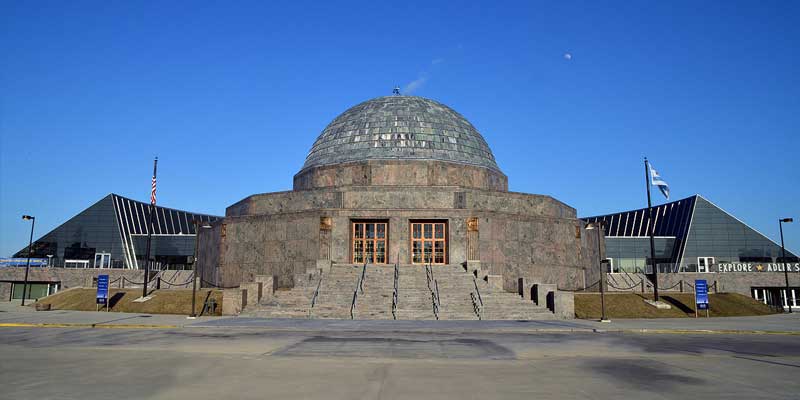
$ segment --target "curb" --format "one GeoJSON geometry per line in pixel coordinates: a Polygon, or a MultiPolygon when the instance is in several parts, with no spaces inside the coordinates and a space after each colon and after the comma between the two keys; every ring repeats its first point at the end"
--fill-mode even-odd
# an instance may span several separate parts
{"type": "Polygon", "coordinates": [[[733,334],[740,335],[777,335],[800,336],[800,331],[739,330],[732,329],[718,330],[700,329],[696,330],[684,329],[629,329],[570,328],[518,329],[474,330],[464,331],[463,329],[453,330],[444,329],[438,330],[427,329],[419,330],[399,330],[395,329],[370,331],[362,329],[355,330],[319,329],[302,329],[285,327],[213,325],[177,325],[135,324],[71,323],[0,323],[0,328],[6,327],[31,328],[87,328],[110,329],[215,329],[251,330],[255,329],[276,332],[318,332],[323,331],[336,334],[371,333],[375,334],[408,333],[431,334],[463,334],[467,333],[482,334],[537,334],[560,333],[601,333],[648,334],[696,335],[700,334],[711,335],[733,334]]]}
{"type": "MultiPolygon", "coordinates": [[[[779,331],[757,330],[738,330],[732,329],[714,330],[702,329],[698,330],[676,329],[623,329],[618,332],[627,333],[652,334],[723,334],[768,335],[796,335],[800,336],[800,331],[779,331]]],[[[597,332],[601,332],[600,330],[596,330],[597,332]]]]}
{"type": "Polygon", "coordinates": [[[111,324],[105,325],[101,323],[92,324],[84,323],[0,323],[0,328],[5,327],[43,328],[92,328],[115,329],[171,329],[182,328],[182,326],[174,325],[156,325],[134,324],[111,324]]]}

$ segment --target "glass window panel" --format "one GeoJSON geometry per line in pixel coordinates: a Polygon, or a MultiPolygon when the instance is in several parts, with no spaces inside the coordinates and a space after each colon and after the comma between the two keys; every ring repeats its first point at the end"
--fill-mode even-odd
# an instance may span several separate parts
{"type": "Polygon", "coordinates": [[[377,224],[377,237],[380,238],[385,238],[385,234],[386,224],[377,224]]]}
{"type": "Polygon", "coordinates": [[[366,225],[366,237],[369,239],[373,239],[375,236],[375,224],[373,223],[364,224],[366,225]]]}
{"type": "Polygon", "coordinates": [[[413,224],[412,226],[413,234],[413,238],[416,239],[420,239],[422,236],[422,231],[421,233],[422,228],[421,224],[413,224]]]}
{"type": "Polygon", "coordinates": [[[428,239],[431,238],[432,238],[432,224],[424,224],[424,238],[428,239]]]}
{"type": "Polygon", "coordinates": [[[438,241],[434,243],[434,262],[436,263],[440,263],[440,264],[444,263],[444,242],[442,241],[438,241]]]}
{"type": "Polygon", "coordinates": [[[432,259],[432,242],[427,241],[425,242],[424,243],[424,258],[425,262],[431,261],[432,259]]]}
{"type": "Polygon", "coordinates": [[[354,232],[354,237],[357,238],[362,238],[364,237],[363,230],[363,224],[356,223],[358,224],[354,224],[355,229],[354,232]]]}
{"type": "Polygon", "coordinates": [[[412,258],[414,263],[421,263],[422,261],[422,255],[421,242],[417,241],[416,241],[412,243],[412,258]]]}
{"type": "Polygon", "coordinates": [[[359,263],[363,262],[364,257],[363,256],[363,246],[364,242],[362,241],[355,241],[354,244],[354,262],[359,263]]]}
{"type": "Polygon", "coordinates": [[[444,224],[435,224],[435,238],[439,239],[443,239],[444,237],[444,224]]]}
{"type": "Polygon", "coordinates": [[[385,263],[385,242],[379,240],[376,244],[375,262],[378,263],[385,263]]]}
{"type": "Polygon", "coordinates": [[[365,258],[365,262],[371,263],[374,262],[373,256],[374,254],[374,242],[372,241],[367,241],[366,244],[365,258]]]}

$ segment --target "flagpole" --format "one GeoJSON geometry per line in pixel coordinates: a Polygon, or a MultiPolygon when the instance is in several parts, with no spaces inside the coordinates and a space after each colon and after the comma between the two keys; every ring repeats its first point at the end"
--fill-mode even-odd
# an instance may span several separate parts
{"type": "Polygon", "coordinates": [[[146,248],[145,267],[143,292],[142,297],[146,297],[148,293],[148,288],[150,268],[151,237],[152,235],[154,214],[154,208],[155,198],[153,194],[155,190],[155,183],[157,171],[157,163],[158,159],[157,156],[154,160],[153,178],[151,189],[151,200],[149,208],[149,220],[147,228],[147,234],[148,232],[146,248]]]}
{"type": "Polygon", "coordinates": [[[658,284],[658,275],[657,264],[655,256],[654,235],[654,221],[651,200],[651,192],[650,188],[651,184],[649,163],[646,157],[644,159],[648,206],[648,230],[650,246],[652,273],[652,279],[654,294],[654,301],[659,301],[658,284]]]}

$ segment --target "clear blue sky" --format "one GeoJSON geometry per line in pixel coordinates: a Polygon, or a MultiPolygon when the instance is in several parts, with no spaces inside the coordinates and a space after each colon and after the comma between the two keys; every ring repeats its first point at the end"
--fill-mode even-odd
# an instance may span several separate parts
{"type": "Polygon", "coordinates": [[[673,199],[699,193],[775,240],[778,235],[777,217],[790,216],[799,221],[784,230],[790,248],[800,249],[800,164],[798,158],[800,111],[800,1],[685,1],[620,2],[603,8],[606,2],[430,3],[368,1],[363,3],[301,2],[163,2],[8,2],[0,13],[0,257],[26,246],[29,225],[19,218],[24,212],[37,216],[37,238],[111,192],[144,201],[148,199],[153,156],[159,155],[159,205],[221,215],[225,207],[251,194],[289,189],[314,139],[332,118],[359,101],[390,94],[393,86],[446,103],[469,119],[488,140],[514,191],[552,195],[578,209],[581,217],[645,207],[642,156],[648,156],[671,186],[673,199]]]}

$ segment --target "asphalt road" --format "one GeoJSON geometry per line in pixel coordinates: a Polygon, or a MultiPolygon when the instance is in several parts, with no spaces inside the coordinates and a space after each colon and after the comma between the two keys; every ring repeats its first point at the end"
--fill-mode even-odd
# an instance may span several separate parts
{"type": "Polygon", "coordinates": [[[800,335],[646,334],[600,333],[470,333],[377,332],[317,330],[286,332],[249,328],[117,329],[60,328],[20,328],[0,327],[0,399],[103,399],[126,398],[170,399],[496,399],[500,398],[527,399],[669,399],[680,398],[725,399],[800,399],[800,335]]]}

